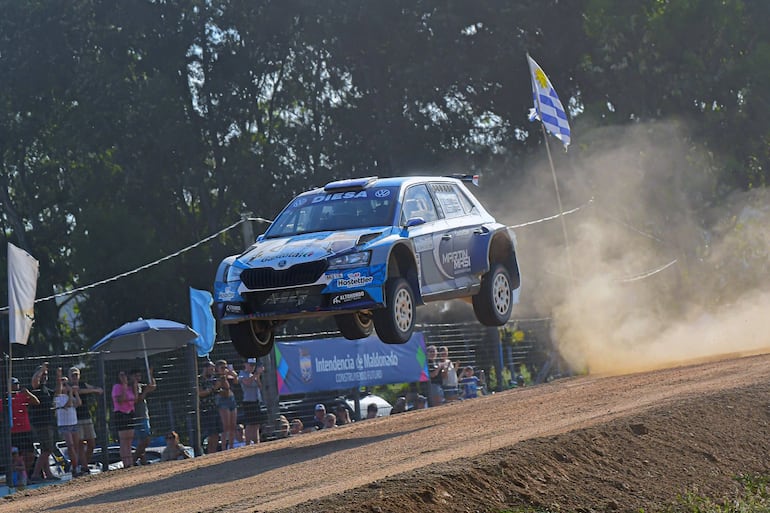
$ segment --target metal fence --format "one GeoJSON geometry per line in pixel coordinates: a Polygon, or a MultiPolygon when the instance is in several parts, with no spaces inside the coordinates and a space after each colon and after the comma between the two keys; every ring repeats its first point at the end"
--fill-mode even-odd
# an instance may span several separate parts
{"type": "MultiPolygon", "coordinates": [[[[501,390],[511,385],[498,377],[517,375],[523,367],[531,374],[533,382],[547,380],[547,375],[540,376],[546,367],[553,368],[554,356],[550,341],[550,325],[548,319],[512,321],[501,330],[481,326],[476,323],[456,324],[428,324],[417,326],[425,335],[426,344],[448,347],[451,359],[461,366],[470,365],[485,371],[492,382],[486,384],[494,390],[501,390]]],[[[173,430],[179,433],[183,442],[200,450],[198,415],[197,386],[198,369],[207,359],[197,357],[193,345],[178,350],[149,356],[149,364],[154,373],[158,388],[147,398],[153,436],[153,445],[164,446],[164,434],[173,430]]],[[[140,369],[146,383],[147,373],[144,359],[113,361],[107,361],[97,353],[78,354],[17,358],[12,361],[13,376],[19,379],[23,386],[30,387],[32,376],[38,366],[45,362],[49,363],[49,387],[53,388],[57,368],[62,368],[64,375],[71,366],[81,370],[81,380],[105,390],[102,396],[89,396],[89,405],[97,432],[97,445],[103,447],[117,443],[118,439],[110,424],[110,414],[112,410],[111,389],[117,381],[118,372],[140,369]]],[[[316,398],[312,396],[279,397],[279,409],[271,411],[302,418],[312,417],[312,410],[307,410],[316,398]]],[[[240,370],[243,361],[229,342],[218,342],[208,357],[212,360],[224,359],[240,370]]],[[[338,332],[277,337],[278,342],[339,337],[338,332]]],[[[355,394],[357,390],[324,391],[319,397],[355,394]]]]}

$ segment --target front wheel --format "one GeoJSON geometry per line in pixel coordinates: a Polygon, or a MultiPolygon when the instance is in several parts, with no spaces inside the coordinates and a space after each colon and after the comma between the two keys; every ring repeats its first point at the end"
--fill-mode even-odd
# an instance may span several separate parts
{"type": "Polygon", "coordinates": [[[275,335],[273,330],[263,322],[253,320],[227,326],[229,330],[232,343],[238,354],[245,358],[257,358],[265,356],[272,350],[274,343],[275,335]]]}
{"type": "Polygon", "coordinates": [[[380,339],[384,342],[390,344],[402,344],[408,341],[413,332],[415,323],[415,310],[416,306],[414,294],[408,281],[400,277],[390,279],[386,284],[385,291],[386,308],[373,311],[374,326],[380,339]]]}
{"type": "Polygon", "coordinates": [[[351,314],[342,314],[334,316],[336,324],[343,337],[349,340],[355,340],[365,338],[371,334],[373,330],[373,322],[370,314],[360,312],[356,312],[351,314]]]}
{"type": "Polygon", "coordinates": [[[479,322],[487,326],[502,326],[510,319],[513,301],[510,275],[507,269],[500,263],[495,263],[483,277],[479,293],[472,298],[474,311],[479,322]]]}

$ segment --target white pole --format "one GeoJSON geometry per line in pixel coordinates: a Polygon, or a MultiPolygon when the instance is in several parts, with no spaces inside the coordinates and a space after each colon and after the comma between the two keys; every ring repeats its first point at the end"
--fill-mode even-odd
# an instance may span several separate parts
{"type": "Polygon", "coordinates": [[[570,288],[574,287],[575,281],[572,263],[570,246],[566,226],[560,194],[556,173],[549,146],[547,132],[544,125],[541,120],[541,126],[543,134],[549,162],[556,193],[559,212],[566,251],[566,256],[570,282],[570,288]]]}

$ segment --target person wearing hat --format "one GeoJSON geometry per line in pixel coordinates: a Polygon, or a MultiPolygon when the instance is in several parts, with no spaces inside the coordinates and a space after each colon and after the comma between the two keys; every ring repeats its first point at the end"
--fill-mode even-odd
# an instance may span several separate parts
{"type": "Polygon", "coordinates": [[[222,431],[222,425],[220,416],[215,401],[216,394],[214,387],[216,381],[215,368],[215,364],[208,360],[204,365],[198,383],[198,393],[200,409],[200,423],[201,429],[200,436],[202,441],[206,440],[206,453],[212,453],[217,452],[219,444],[219,435],[222,431]]]}
{"type": "Polygon", "coordinates": [[[11,400],[12,412],[11,445],[18,448],[20,457],[24,462],[27,473],[31,474],[34,461],[33,435],[28,410],[29,405],[39,405],[40,401],[28,388],[22,387],[19,379],[12,377],[11,400]]]}
{"type": "Polygon", "coordinates": [[[244,413],[244,436],[246,444],[259,443],[260,439],[260,426],[265,424],[266,416],[262,411],[263,398],[261,390],[262,383],[261,378],[264,368],[264,364],[255,358],[248,358],[243,365],[243,369],[238,374],[238,382],[240,383],[243,393],[241,405],[244,413]]]}
{"type": "Polygon", "coordinates": [[[312,430],[319,430],[323,429],[325,425],[326,409],[324,405],[319,403],[315,405],[314,410],[314,417],[311,423],[309,428],[312,430]]]}

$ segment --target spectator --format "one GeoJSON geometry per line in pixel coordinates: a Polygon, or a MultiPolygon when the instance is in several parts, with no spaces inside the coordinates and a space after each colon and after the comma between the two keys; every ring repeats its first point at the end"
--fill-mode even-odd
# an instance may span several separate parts
{"type": "Polygon", "coordinates": [[[375,418],[379,416],[379,409],[377,404],[375,403],[370,403],[367,407],[367,412],[366,419],[371,419],[375,418]]]}
{"type": "Polygon", "coordinates": [[[413,408],[413,410],[425,409],[428,408],[428,401],[426,396],[422,395],[418,395],[415,400],[413,408]]]}
{"type": "Polygon", "coordinates": [[[332,428],[336,427],[336,415],[332,413],[327,413],[324,418],[324,423],[323,428],[325,429],[332,428]]]}
{"type": "Polygon", "coordinates": [[[118,382],[113,385],[111,393],[113,404],[113,412],[114,426],[118,433],[121,460],[124,468],[127,468],[133,465],[132,446],[132,442],[134,435],[134,412],[136,396],[133,388],[129,383],[128,374],[124,371],[118,372],[118,382]]]}
{"type": "Polygon", "coordinates": [[[221,418],[215,403],[215,398],[216,394],[214,388],[216,382],[215,369],[215,364],[209,360],[204,367],[198,382],[198,394],[200,406],[201,439],[206,441],[206,452],[210,454],[218,451],[219,439],[219,434],[222,430],[221,418]]]}
{"type": "Polygon", "coordinates": [[[449,354],[448,347],[444,346],[438,347],[438,361],[442,364],[443,368],[441,372],[442,380],[442,386],[445,402],[451,402],[458,399],[458,381],[457,370],[454,365],[454,364],[449,358],[449,354]]]}
{"type": "Polygon", "coordinates": [[[27,467],[23,456],[21,455],[18,447],[14,446],[11,449],[11,465],[12,467],[11,486],[19,490],[24,490],[28,483],[27,467]]]}
{"type": "Polygon", "coordinates": [[[33,430],[33,436],[39,447],[39,454],[33,470],[29,477],[32,482],[45,480],[58,481],[59,477],[55,476],[50,467],[49,459],[55,447],[56,434],[53,401],[53,391],[47,386],[48,378],[48,362],[45,362],[36,369],[31,381],[32,393],[40,400],[38,405],[29,404],[28,412],[33,430]]]}
{"type": "Polygon", "coordinates": [[[151,430],[149,412],[146,397],[158,388],[154,376],[152,368],[149,368],[148,384],[142,383],[142,373],[140,369],[132,369],[129,374],[135,396],[134,415],[134,438],[136,446],[134,458],[136,464],[147,464],[147,460],[145,451],[151,440],[151,430]]]}
{"type": "Polygon", "coordinates": [[[336,420],[337,425],[341,425],[350,424],[353,422],[350,416],[349,411],[344,404],[341,403],[336,406],[335,410],[336,420]]]}
{"type": "Polygon", "coordinates": [[[89,463],[94,452],[96,435],[91,413],[94,396],[103,394],[103,388],[93,386],[80,380],[80,370],[75,367],[71,367],[68,373],[70,383],[74,386],[78,386],[81,400],[81,405],[76,407],[76,411],[78,420],[78,434],[81,442],[79,455],[80,469],[80,473],[86,474],[90,473],[89,463]]]}
{"type": "Polygon", "coordinates": [[[405,396],[401,396],[397,398],[397,399],[390,412],[391,415],[405,412],[407,404],[405,396]]]}
{"type": "Polygon", "coordinates": [[[315,405],[314,410],[314,417],[310,425],[306,430],[311,431],[319,430],[324,428],[325,419],[326,415],[326,409],[324,405],[319,403],[315,405]]]}
{"type": "Polygon", "coordinates": [[[304,425],[300,419],[295,418],[290,421],[290,435],[297,435],[302,434],[304,429],[304,425]]]}
{"type": "Polygon", "coordinates": [[[463,370],[462,378],[460,379],[459,383],[463,399],[477,398],[478,396],[479,379],[474,374],[474,370],[472,366],[466,366],[463,370]]]}
{"type": "Polygon", "coordinates": [[[250,358],[244,364],[244,369],[238,373],[238,380],[243,391],[243,396],[241,405],[244,412],[245,438],[245,444],[255,443],[259,443],[260,439],[260,427],[266,420],[265,415],[262,411],[262,405],[263,401],[261,389],[261,377],[264,370],[264,364],[254,358],[250,358]]]}
{"type": "Polygon", "coordinates": [[[190,449],[181,444],[179,440],[178,432],[172,431],[165,436],[166,445],[162,452],[161,461],[169,461],[182,460],[190,458],[190,449]]]}
{"type": "Polygon", "coordinates": [[[426,353],[428,360],[428,364],[430,384],[430,389],[429,402],[430,406],[437,406],[443,403],[444,399],[443,388],[443,366],[438,359],[437,349],[435,345],[431,345],[426,348],[426,353]]]}
{"type": "Polygon", "coordinates": [[[276,438],[280,439],[289,437],[291,433],[291,429],[290,424],[287,418],[283,415],[279,415],[276,420],[274,433],[276,438]]]}
{"type": "Polygon", "coordinates": [[[226,360],[218,360],[216,363],[216,380],[214,385],[215,401],[217,407],[220,415],[222,426],[222,449],[227,450],[233,447],[237,422],[237,405],[235,395],[231,387],[238,382],[238,376],[228,364],[226,360]]]}
{"type": "Polygon", "coordinates": [[[32,426],[30,422],[28,407],[31,405],[39,405],[40,401],[27,387],[22,387],[19,379],[13,377],[11,387],[12,426],[11,431],[11,445],[17,448],[19,452],[19,457],[24,463],[26,475],[30,475],[33,469],[34,459],[34,452],[32,426]]]}
{"type": "Polygon", "coordinates": [[[67,377],[63,376],[62,368],[57,368],[57,380],[54,397],[54,405],[56,409],[57,423],[58,429],[65,441],[71,466],[72,478],[80,476],[79,467],[80,441],[76,407],[82,404],[79,394],[79,386],[74,384],[70,384],[67,377]]]}

